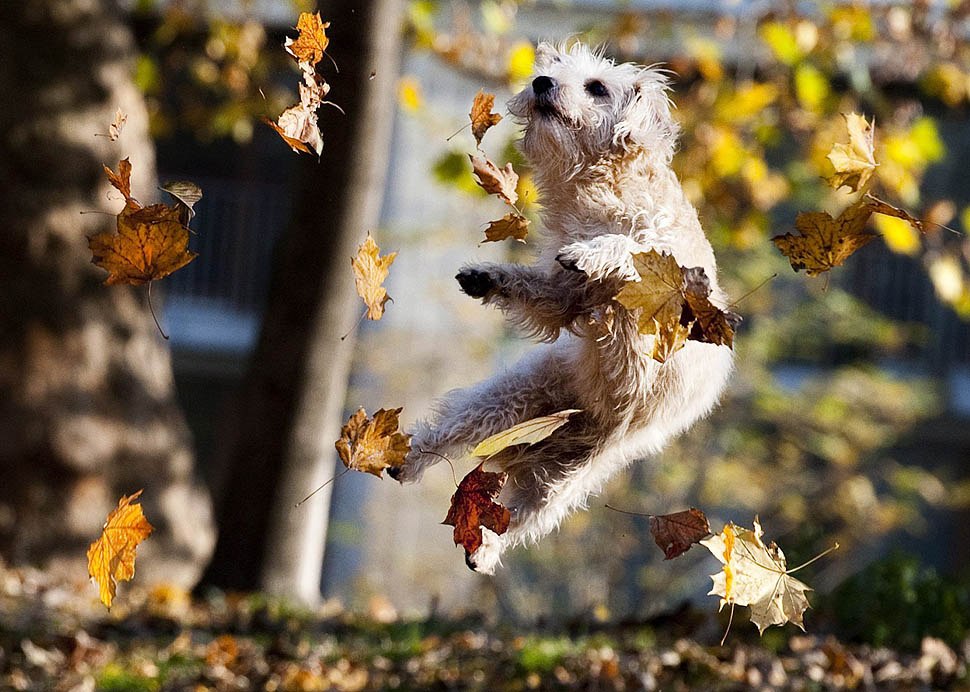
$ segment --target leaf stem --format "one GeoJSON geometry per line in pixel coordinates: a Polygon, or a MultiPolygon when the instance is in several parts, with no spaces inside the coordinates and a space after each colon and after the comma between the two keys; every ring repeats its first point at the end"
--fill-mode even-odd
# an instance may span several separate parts
{"type": "Polygon", "coordinates": [[[347,473],[351,469],[347,467],[344,471],[331,478],[311,492],[311,493],[294,505],[294,507],[299,507],[321,490],[328,485],[347,473]]]}
{"type": "Polygon", "coordinates": [[[153,307],[151,296],[151,292],[153,281],[149,281],[147,290],[148,304],[152,318],[153,318],[155,325],[161,335],[167,342],[170,338],[163,330],[158,320],[153,307]]]}

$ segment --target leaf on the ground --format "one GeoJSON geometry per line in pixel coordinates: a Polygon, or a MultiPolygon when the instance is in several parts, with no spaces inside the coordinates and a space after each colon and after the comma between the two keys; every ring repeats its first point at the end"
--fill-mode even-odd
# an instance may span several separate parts
{"type": "Polygon", "coordinates": [[[483,137],[488,130],[499,123],[503,119],[500,114],[491,112],[494,105],[494,94],[486,93],[482,90],[479,90],[474,99],[472,107],[469,115],[471,123],[472,133],[476,141],[476,145],[480,145],[483,137]]]}
{"type": "Polygon", "coordinates": [[[195,215],[194,206],[203,196],[201,188],[196,183],[189,181],[181,180],[179,181],[171,181],[164,184],[161,189],[173,196],[177,200],[176,207],[179,211],[179,219],[186,226],[195,215]]]}
{"type": "Polygon", "coordinates": [[[469,154],[477,184],[489,194],[494,194],[510,205],[514,205],[518,198],[516,188],[518,181],[518,175],[514,172],[511,162],[507,163],[503,169],[499,169],[491,160],[473,154],[469,154]]]}
{"type": "Polygon", "coordinates": [[[924,233],[924,227],[922,221],[915,217],[905,210],[894,206],[868,193],[865,198],[872,212],[900,219],[908,223],[920,233],[924,233]]]}
{"type": "Polygon", "coordinates": [[[410,435],[398,430],[400,409],[380,409],[369,419],[364,408],[360,408],[341,429],[341,438],[335,442],[335,447],[341,460],[348,469],[369,473],[381,478],[384,469],[402,465],[410,448],[410,435]]]}
{"type": "Polygon", "coordinates": [[[664,553],[667,560],[672,559],[686,552],[692,544],[698,543],[711,534],[707,516],[700,510],[691,507],[690,509],[665,515],[651,515],[649,521],[650,531],[655,541],[664,553]]]}
{"type": "Polygon", "coordinates": [[[451,499],[451,504],[446,517],[442,523],[454,527],[453,538],[456,545],[463,545],[467,556],[473,553],[483,544],[482,526],[501,536],[508,528],[511,516],[509,509],[495,501],[507,479],[507,474],[500,472],[496,473],[483,471],[483,462],[464,477],[451,499]]]}
{"type": "Polygon", "coordinates": [[[284,141],[297,153],[315,153],[319,158],[323,147],[323,140],[319,128],[317,111],[323,103],[330,89],[329,84],[321,77],[314,72],[312,66],[303,71],[304,80],[299,86],[300,102],[286,109],[275,122],[267,118],[262,118],[264,122],[277,132],[284,141]]]}
{"type": "Polygon", "coordinates": [[[700,267],[684,269],[684,296],[689,313],[681,317],[681,323],[687,323],[693,319],[689,339],[702,342],[733,347],[734,332],[741,319],[736,313],[720,309],[709,300],[711,291],[709,280],[704,269],[700,267]]]}
{"type": "Polygon", "coordinates": [[[312,66],[317,64],[322,58],[329,43],[325,30],[330,26],[330,22],[323,22],[318,12],[313,14],[304,12],[299,16],[296,28],[299,32],[298,38],[294,39],[287,37],[284,43],[284,49],[299,62],[308,64],[312,66]]]}
{"type": "Polygon", "coordinates": [[[116,594],[117,582],[130,580],[134,577],[136,550],[139,543],[149,536],[153,528],[144,515],[141,504],[132,504],[141,495],[142,489],[129,496],[121,496],[117,507],[108,516],[100,537],[90,545],[87,554],[89,576],[98,583],[100,599],[109,609],[116,594]]]}
{"type": "Polygon", "coordinates": [[[104,164],[103,168],[111,185],[121,192],[127,201],[131,199],[131,188],[130,179],[132,167],[128,157],[119,161],[117,174],[104,164]]]}
{"type": "Polygon", "coordinates": [[[769,625],[782,625],[790,621],[803,630],[803,613],[810,606],[805,593],[812,589],[789,574],[783,552],[774,542],[766,546],[761,539],[763,533],[759,520],[755,517],[754,531],[728,523],[720,533],[700,541],[725,566],[717,574],[711,575],[713,586],[709,594],[719,596],[721,609],[726,604],[747,606],[751,607],[751,619],[761,634],[769,625]]]}
{"type": "Polygon", "coordinates": [[[824,212],[802,212],[797,215],[795,225],[799,235],[789,234],[773,237],[772,241],[789,260],[794,271],[805,270],[808,276],[814,276],[843,264],[846,259],[877,236],[866,231],[866,225],[873,210],[867,200],[861,200],[846,208],[836,219],[824,212]]]}
{"type": "Polygon", "coordinates": [[[524,242],[528,232],[528,228],[530,223],[528,219],[518,213],[510,212],[500,219],[491,221],[485,231],[485,242],[495,242],[504,240],[509,238],[513,238],[518,241],[524,242]]]}
{"type": "Polygon", "coordinates": [[[838,143],[833,146],[827,157],[835,168],[835,173],[825,178],[833,188],[847,187],[854,191],[858,191],[867,185],[877,165],[874,156],[874,129],[864,116],[855,113],[843,114],[848,130],[849,140],[848,144],[838,143]]]}
{"type": "Polygon", "coordinates": [[[550,415],[538,417],[525,421],[493,435],[480,442],[471,453],[475,456],[482,457],[490,457],[513,445],[525,444],[529,445],[534,444],[548,437],[565,424],[574,413],[581,412],[577,409],[568,409],[550,415]]]}
{"type": "Polygon", "coordinates": [[[385,304],[390,298],[382,284],[388,275],[390,266],[395,260],[397,253],[393,252],[382,257],[379,255],[380,249],[369,233],[364,243],[359,246],[357,254],[351,261],[357,293],[364,301],[368,309],[367,317],[372,320],[379,320],[383,316],[385,304]]]}

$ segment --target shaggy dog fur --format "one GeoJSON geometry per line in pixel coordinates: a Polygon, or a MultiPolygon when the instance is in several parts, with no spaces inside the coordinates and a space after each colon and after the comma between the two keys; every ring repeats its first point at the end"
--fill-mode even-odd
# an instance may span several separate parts
{"type": "Polygon", "coordinates": [[[546,230],[533,266],[488,263],[464,267],[456,277],[465,293],[503,311],[512,325],[545,342],[514,367],[474,386],[450,392],[438,402],[435,417],[416,426],[408,459],[395,475],[401,482],[416,481],[427,467],[447,455],[460,455],[483,439],[523,421],[567,409],[582,410],[551,437],[530,447],[509,449],[490,460],[510,475],[499,500],[511,510],[511,528],[500,536],[486,529],[484,544],[468,558],[469,567],[492,574],[505,548],[545,536],[621,468],[654,453],[714,407],[733,366],[729,348],[691,341],[662,366],[650,358],[653,337],[638,333],[636,316],[611,299],[626,280],[639,279],[632,265],[631,254],[651,249],[672,254],[682,267],[702,266],[711,281],[713,301],[723,307],[713,251],[670,165],[679,131],[670,114],[665,73],[656,69],[615,63],[581,45],[558,49],[542,43],[537,52],[536,77],[508,106],[526,129],[520,147],[531,163],[540,193],[546,230]]]}

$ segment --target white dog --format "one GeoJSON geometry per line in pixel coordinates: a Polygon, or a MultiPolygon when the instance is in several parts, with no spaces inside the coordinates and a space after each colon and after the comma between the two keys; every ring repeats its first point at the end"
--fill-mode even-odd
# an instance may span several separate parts
{"type": "Polygon", "coordinates": [[[529,419],[568,409],[580,409],[565,426],[540,443],[503,452],[491,460],[510,475],[499,500],[511,510],[511,525],[503,536],[484,529],[484,544],[468,558],[469,567],[492,574],[505,548],[544,536],[624,466],[654,453],[714,407],[733,367],[730,348],[692,341],[661,366],[650,357],[653,337],[638,333],[636,316],[612,300],[626,280],[638,280],[631,254],[651,249],[672,254],[682,267],[702,266],[711,281],[712,300],[723,307],[723,295],[717,284],[715,258],[692,207],[670,167],[679,129],[671,116],[664,72],[628,64],[617,65],[579,44],[565,50],[541,43],[537,50],[536,77],[508,106],[525,127],[521,148],[533,167],[546,230],[534,265],[484,264],[464,267],[456,277],[465,293],[502,310],[513,325],[550,344],[539,347],[514,367],[472,387],[451,392],[438,401],[434,418],[416,426],[408,459],[394,474],[402,482],[417,480],[425,468],[447,455],[461,455],[482,439],[529,419]]]}

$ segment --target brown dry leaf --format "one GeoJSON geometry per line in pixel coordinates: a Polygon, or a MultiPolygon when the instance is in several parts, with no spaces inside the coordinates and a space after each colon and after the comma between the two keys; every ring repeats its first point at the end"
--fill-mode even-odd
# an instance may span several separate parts
{"type": "Polygon", "coordinates": [[[113,120],[109,125],[108,136],[109,141],[117,141],[120,137],[128,118],[127,114],[118,108],[113,120]]]}
{"type": "Polygon", "coordinates": [[[690,509],[665,515],[651,515],[649,521],[650,531],[655,541],[664,553],[667,560],[672,559],[686,552],[692,544],[697,543],[711,534],[707,516],[700,510],[691,507],[690,509]]]}
{"type": "Polygon", "coordinates": [[[509,238],[513,238],[520,242],[524,242],[527,235],[530,222],[527,218],[515,212],[511,212],[497,220],[491,221],[485,231],[486,242],[495,242],[504,240],[509,238]]]}
{"type": "Polygon", "coordinates": [[[344,465],[349,469],[369,473],[381,478],[384,469],[402,465],[410,448],[410,435],[398,431],[400,409],[379,409],[372,418],[368,418],[365,409],[360,408],[342,428],[340,439],[335,442],[335,447],[344,465]]]}
{"type": "Polygon", "coordinates": [[[640,276],[640,281],[632,281],[625,284],[615,299],[629,310],[640,310],[637,327],[642,334],[655,334],[656,340],[652,357],[660,363],[681,348],[687,337],[679,327],[684,308],[683,285],[683,271],[672,255],[650,251],[633,255],[634,266],[640,276]]]}
{"type": "Polygon", "coordinates": [[[835,168],[835,173],[825,178],[833,188],[848,187],[854,192],[866,187],[877,166],[874,156],[874,129],[864,116],[854,113],[844,114],[849,136],[848,144],[839,143],[834,145],[827,157],[835,168]]]}
{"type": "Polygon", "coordinates": [[[894,206],[868,193],[865,198],[872,212],[901,219],[907,222],[920,233],[924,233],[924,226],[921,220],[913,216],[905,210],[894,206]]]}
{"type": "Polygon", "coordinates": [[[660,363],[664,363],[685,345],[690,338],[692,324],[682,324],[680,320],[663,323],[654,320],[654,331],[650,332],[656,335],[651,353],[651,358],[660,363]]]}
{"type": "Polygon", "coordinates": [[[192,181],[179,180],[181,181],[171,181],[162,185],[161,189],[173,196],[176,200],[176,208],[179,213],[179,221],[187,226],[195,214],[194,205],[201,200],[203,195],[200,187],[192,181]]]}
{"type": "Polygon", "coordinates": [[[103,167],[111,185],[121,192],[127,201],[132,199],[131,190],[130,178],[132,170],[132,166],[128,158],[119,161],[117,174],[105,165],[103,167]]]}
{"type": "Polygon", "coordinates": [[[510,206],[514,206],[518,198],[516,188],[518,181],[518,176],[514,171],[511,163],[507,163],[503,169],[499,169],[491,160],[473,154],[469,154],[477,184],[488,193],[497,195],[510,206]]]}
{"type": "Polygon", "coordinates": [[[323,103],[330,89],[329,84],[313,71],[312,65],[304,70],[304,82],[299,85],[300,102],[284,110],[276,122],[264,117],[263,122],[272,127],[291,148],[297,152],[322,154],[323,140],[319,128],[317,111],[323,103]]]}
{"type": "Polygon", "coordinates": [[[141,504],[131,504],[141,495],[142,489],[129,496],[121,496],[117,507],[108,516],[103,528],[101,536],[91,544],[87,552],[88,568],[90,577],[95,580],[99,587],[100,599],[109,609],[116,594],[117,582],[132,579],[134,575],[136,551],[138,544],[149,536],[153,528],[144,515],[141,504]]]}
{"type": "Polygon", "coordinates": [[[188,250],[189,231],[180,221],[177,209],[159,203],[142,209],[130,196],[126,208],[117,216],[117,233],[105,232],[89,237],[89,247],[92,252],[92,262],[110,273],[104,283],[108,285],[119,284],[140,285],[165,277],[194,260],[197,254],[188,250]]]}
{"type": "Polygon", "coordinates": [[[568,409],[546,416],[538,417],[525,421],[489,437],[479,443],[472,451],[472,455],[480,457],[490,457],[510,446],[522,444],[531,445],[547,438],[568,422],[570,416],[581,411],[576,409],[568,409]]]}
{"type": "Polygon", "coordinates": [[[483,471],[483,462],[464,477],[451,499],[451,505],[446,517],[442,523],[454,527],[453,537],[455,544],[464,546],[467,558],[481,546],[483,540],[482,526],[500,535],[507,531],[510,520],[510,510],[495,501],[507,479],[507,474],[483,471]]]}
{"type": "Polygon", "coordinates": [[[792,268],[796,271],[805,270],[808,276],[814,276],[841,265],[849,256],[877,236],[866,231],[866,225],[873,210],[867,200],[860,200],[846,209],[835,219],[825,212],[802,212],[797,215],[795,225],[799,235],[787,234],[771,238],[778,248],[790,261],[792,268]]]}
{"type": "Polygon", "coordinates": [[[790,575],[783,552],[774,542],[766,546],[761,539],[763,533],[759,520],[754,518],[754,531],[728,523],[721,533],[700,541],[725,567],[712,576],[713,586],[709,594],[720,596],[721,609],[725,604],[750,606],[752,621],[762,634],[769,625],[780,625],[791,622],[803,630],[803,613],[810,606],[805,593],[812,589],[790,575]]]}
{"type": "Polygon", "coordinates": [[[471,123],[472,133],[476,141],[476,146],[480,146],[482,138],[489,129],[499,123],[503,119],[500,114],[491,112],[494,105],[494,94],[486,93],[482,90],[479,90],[474,99],[472,107],[469,115],[471,123]]]}
{"type": "Polygon", "coordinates": [[[684,269],[684,294],[688,314],[680,319],[682,324],[693,320],[689,339],[702,342],[733,347],[735,327],[740,323],[740,316],[730,311],[724,311],[709,301],[711,291],[709,280],[704,269],[700,267],[684,269]]]}
{"type": "Polygon", "coordinates": [[[395,260],[397,253],[393,252],[381,257],[379,255],[380,249],[369,233],[366,239],[359,247],[357,255],[351,260],[357,291],[368,307],[367,317],[372,320],[380,320],[384,312],[384,305],[390,298],[382,284],[388,275],[390,266],[395,260]]]}
{"type": "Polygon", "coordinates": [[[300,63],[306,63],[312,66],[317,64],[322,58],[330,41],[325,34],[325,30],[330,26],[330,22],[323,22],[318,11],[314,14],[303,12],[299,16],[296,28],[299,32],[298,38],[294,39],[287,37],[284,43],[284,49],[300,63]]]}

